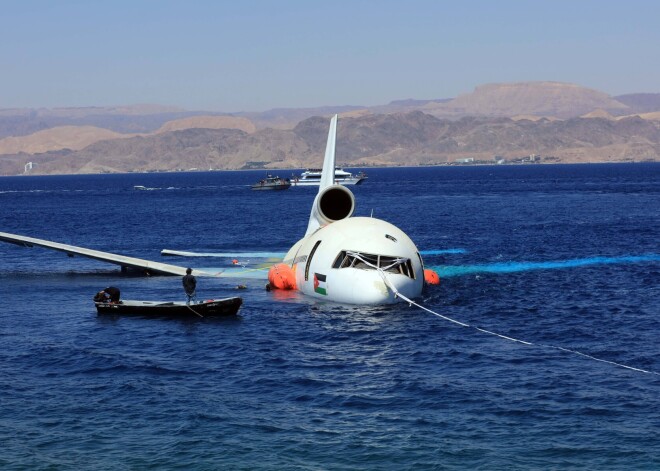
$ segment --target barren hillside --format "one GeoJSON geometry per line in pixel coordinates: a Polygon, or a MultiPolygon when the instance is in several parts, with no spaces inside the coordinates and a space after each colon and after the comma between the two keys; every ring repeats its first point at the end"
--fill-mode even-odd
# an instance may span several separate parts
{"type": "MultiPolygon", "coordinates": [[[[568,120],[514,120],[507,118],[465,118],[458,120],[445,120],[418,111],[409,113],[358,116],[339,120],[337,141],[337,161],[343,164],[357,167],[454,164],[463,159],[492,163],[499,160],[517,161],[533,155],[538,163],[568,162],[611,162],[653,160],[660,161],[660,122],[642,119],[637,116],[623,119],[575,118],[568,120]]],[[[315,117],[302,121],[292,130],[263,129],[250,134],[236,129],[189,129],[123,139],[101,141],[78,151],[61,151],[32,156],[18,155],[0,156],[0,173],[11,174],[21,173],[28,158],[38,165],[32,173],[79,173],[227,169],[316,167],[321,164],[327,136],[328,118],[315,117]]]]}
{"type": "Polygon", "coordinates": [[[477,87],[472,93],[460,96],[446,103],[429,103],[422,107],[424,111],[439,117],[474,116],[486,116],[509,117],[520,115],[529,115],[555,117],[565,119],[579,116],[600,109],[608,111],[622,112],[628,107],[604,93],[573,84],[554,82],[523,82],[521,83],[489,84],[477,87]]]}
{"type": "Polygon", "coordinates": [[[453,99],[421,100],[414,99],[396,100],[381,106],[330,106],[314,108],[281,108],[261,112],[232,114],[181,110],[156,105],[20,110],[0,110],[0,174],[21,174],[27,161],[37,163],[36,173],[167,171],[187,169],[294,168],[320,165],[326,138],[328,116],[340,113],[337,147],[340,162],[355,165],[429,165],[453,163],[461,159],[488,162],[504,159],[520,160],[534,154],[541,163],[659,160],[660,94],[643,93],[612,97],[602,92],[573,84],[553,82],[523,82],[479,86],[472,92],[453,99]]]}
{"type": "Polygon", "coordinates": [[[243,117],[221,116],[194,116],[171,121],[166,123],[153,133],[157,134],[172,131],[196,128],[209,129],[238,129],[248,133],[252,133],[256,131],[255,125],[248,119],[243,117]]]}
{"type": "Polygon", "coordinates": [[[62,126],[48,129],[25,136],[9,137],[0,140],[0,155],[18,153],[23,152],[32,154],[64,149],[79,150],[101,140],[130,137],[130,135],[121,134],[105,129],[92,126],[62,126]]]}

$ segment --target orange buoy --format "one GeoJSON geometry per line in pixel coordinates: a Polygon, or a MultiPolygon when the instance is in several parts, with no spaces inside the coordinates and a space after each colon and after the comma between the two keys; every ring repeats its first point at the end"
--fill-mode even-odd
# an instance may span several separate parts
{"type": "Polygon", "coordinates": [[[439,285],[440,283],[440,279],[438,273],[433,270],[429,269],[425,269],[424,272],[424,278],[426,283],[433,285],[439,285]]]}
{"type": "Polygon", "coordinates": [[[237,259],[233,259],[232,262],[232,264],[237,265],[239,263],[237,259]]]}
{"type": "Polygon", "coordinates": [[[283,263],[279,263],[270,268],[268,274],[268,279],[272,288],[287,290],[291,290],[296,289],[296,281],[294,272],[291,267],[283,263]]]}

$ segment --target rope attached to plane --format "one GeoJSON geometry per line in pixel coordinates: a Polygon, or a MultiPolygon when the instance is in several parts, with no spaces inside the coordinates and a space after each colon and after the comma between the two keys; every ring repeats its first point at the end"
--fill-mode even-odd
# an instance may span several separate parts
{"type": "Polygon", "coordinates": [[[660,373],[642,369],[600,358],[574,350],[558,346],[545,344],[537,344],[527,341],[504,335],[462,322],[440,314],[417,303],[400,293],[392,283],[387,278],[385,271],[400,263],[405,263],[402,259],[398,259],[392,264],[387,267],[381,268],[366,260],[359,254],[359,253],[351,252],[350,255],[355,257],[367,265],[377,270],[387,287],[393,291],[394,295],[419,308],[442,319],[460,326],[474,329],[480,332],[495,336],[510,341],[530,346],[534,346],[555,349],[570,353],[601,362],[606,363],[627,369],[648,374],[660,375],[660,373]]]}

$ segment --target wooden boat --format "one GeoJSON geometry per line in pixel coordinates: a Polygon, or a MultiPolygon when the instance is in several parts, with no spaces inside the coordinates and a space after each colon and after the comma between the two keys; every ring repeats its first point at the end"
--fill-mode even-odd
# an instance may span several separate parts
{"type": "Polygon", "coordinates": [[[192,303],[189,305],[184,302],[160,301],[123,300],[119,303],[115,303],[95,302],[95,304],[98,314],[111,314],[134,315],[162,317],[198,317],[202,318],[211,317],[231,316],[236,315],[242,303],[242,298],[238,297],[220,299],[211,299],[200,302],[192,303]]]}
{"type": "Polygon", "coordinates": [[[285,178],[281,178],[277,176],[268,175],[265,179],[261,180],[255,184],[251,186],[251,190],[284,190],[288,189],[291,185],[290,180],[285,178]]]}

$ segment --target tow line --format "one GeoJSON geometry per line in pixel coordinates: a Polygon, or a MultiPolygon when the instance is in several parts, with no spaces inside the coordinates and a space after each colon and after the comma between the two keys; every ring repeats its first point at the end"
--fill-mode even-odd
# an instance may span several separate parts
{"type": "Polygon", "coordinates": [[[516,338],[491,331],[456,320],[438,313],[415,302],[399,292],[390,282],[387,278],[384,269],[375,266],[364,259],[361,260],[377,270],[388,288],[392,290],[395,296],[400,298],[413,305],[431,314],[449,322],[456,324],[462,327],[470,328],[480,332],[495,336],[505,340],[526,345],[554,349],[584,357],[593,360],[609,364],[634,371],[649,374],[660,375],[660,373],[635,367],[593,356],[576,350],[554,345],[536,343],[516,338]]]}

